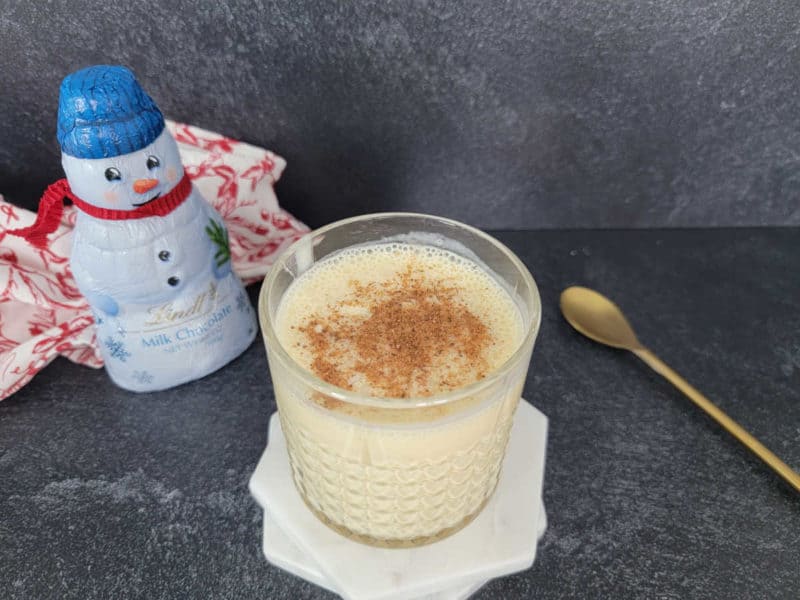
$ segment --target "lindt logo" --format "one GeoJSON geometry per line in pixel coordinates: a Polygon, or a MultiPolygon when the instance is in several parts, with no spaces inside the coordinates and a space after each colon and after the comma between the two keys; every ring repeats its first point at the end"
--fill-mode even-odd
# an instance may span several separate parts
{"type": "Polygon", "coordinates": [[[174,303],[170,302],[160,305],[152,307],[148,309],[149,319],[143,324],[147,326],[179,323],[197,316],[207,313],[213,309],[217,295],[217,288],[214,282],[211,282],[206,290],[196,296],[192,304],[186,308],[180,309],[175,308],[174,303]]]}

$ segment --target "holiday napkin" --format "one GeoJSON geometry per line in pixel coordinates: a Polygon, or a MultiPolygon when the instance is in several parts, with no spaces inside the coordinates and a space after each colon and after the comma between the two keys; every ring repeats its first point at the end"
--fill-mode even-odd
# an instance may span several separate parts
{"type": "MultiPolygon", "coordinates": [[[[103,366],[94,332],[93,318],[88,304],[78,290],[69,267],[69,257],[76,214],[74,207],[66,207],[59,228],[50,235],[48,246],[40,250],[19,237],[7,235],[6,231],[32,225],[36,213],[11,205],[0,196],[0,401],[20,389],[57,356],[62,355],[77,363],[96,368],[103,366]]],[[[285,167],[284,159],[271,152],[193,126],[167,121],[167,127],[176,139],[186,172],[200,192],[219,212],[227,226],[234,270],[246,284],[261,279],[276,256],[282,249],[308,231],[307,227],[279,206],[273,187],[285,167]]]]}

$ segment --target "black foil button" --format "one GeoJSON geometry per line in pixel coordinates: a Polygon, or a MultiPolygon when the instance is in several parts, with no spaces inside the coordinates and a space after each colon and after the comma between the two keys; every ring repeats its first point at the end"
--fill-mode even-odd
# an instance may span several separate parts
{"type": "Polygon", "coordinates": [[[169,251],[165,250],[161,250],[158,254],[158,258],[163,262],[167,262],[170,258],[171,255],[169,251]]]}
{"type": "Polygon", "coordinates": [[[168,278],[167,283],[171,286],[176,286],[179,284],[180,280],[178,277],[172,276],[168,278]]]}

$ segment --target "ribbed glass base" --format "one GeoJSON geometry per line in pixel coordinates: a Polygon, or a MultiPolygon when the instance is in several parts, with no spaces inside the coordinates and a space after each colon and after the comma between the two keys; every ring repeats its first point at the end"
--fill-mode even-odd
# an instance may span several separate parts
{"type": "Polygon", "coordinates": [[[323,523],[331,529],[347,538],[362,544],[384,548],[410,548],[422,546],[442,540],[458,532],[473,521],[485,507],[494,492],[494,489],[475,511],[465,517],[457,523],[434,534],[406,539],[383,539],[357,533],[331,520],[323,513],[312,506],[298,487],[299,494],[310,511],[323,523]]]}

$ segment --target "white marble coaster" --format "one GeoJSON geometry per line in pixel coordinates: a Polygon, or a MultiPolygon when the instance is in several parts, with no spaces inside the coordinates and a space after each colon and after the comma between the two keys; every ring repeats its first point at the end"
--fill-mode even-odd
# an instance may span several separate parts
{"type": "MultiPolygon", "coordinates": [[[[332,583],[327,580],[317,565],[297,548],[265,509],[263,523],[263,552],[270,563],[286,571],[332,592],[337,593],[332,583]]],[[[445,589],[418,597],[412,600],[465,600],[489,581],[482,579],[458,587],[445,589]]],[[[539,540],[547,528],[545,509],[542,505],[539,515],[539,540]]]]}
{"type": "Polygon", "coordinates": [[[547,418],[523,400],[515,417],[502,474],[494,495],[482,512],[469,526],[440,542],[413,549],[379,549],[356,543],[327,528],[305,506],[294,486],[277,414],[270,421],[269,445],[250,480],[250,492],[265,510],[265,554],[271,562],[350,600],[389,600],[416,598],[447,600],[466,597],[490,579],[529,568],[535,557],[537,541],[546,526],[541,499],[547,431],[547,418]]]}
{"type": "MultiPolygon", "coordinates": [[[[263,549],[265,556],[270,563],[332,592],[339,593],[314,562],[304,555],[275,522],[266,510],[264,513],[264,524],[263,549]]],[[[412,600],[464,600],[485,584],[486,580],[480,580],[450,589],[415,598],[412,600]]]]}

